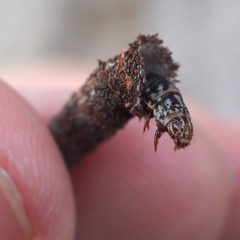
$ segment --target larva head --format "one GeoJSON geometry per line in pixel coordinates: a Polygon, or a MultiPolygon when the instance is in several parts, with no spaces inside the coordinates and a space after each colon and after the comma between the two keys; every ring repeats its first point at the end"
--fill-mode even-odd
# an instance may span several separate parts
{"type": "Polygon", "coordinates": [[[191,119],[187,117],[177,117],[173,119],[167,124],[167,127],[168,133],[173,140],[175,144],[175,150],[177,150],[181,148],[184,148],[190,144],[193,134],[193,127],[191,121],[191,119]]]}

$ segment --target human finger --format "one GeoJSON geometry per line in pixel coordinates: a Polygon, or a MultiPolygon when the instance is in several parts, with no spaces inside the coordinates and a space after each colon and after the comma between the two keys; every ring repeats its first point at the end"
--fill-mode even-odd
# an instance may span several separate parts
{"type": "Polygon", "coordinates": [[[1,139],[0,144],[0,187],[1,191],[0,206],[1,211],[0,228],[0,239],[45,239],[73,239],[75,222],[75,216],[73,194],[67,171],[55,144],[50,135],[46,127],[41,120],[25,100],[22,99],[17,93],[4,83],[0,81],[0,109],[1,113],[0,124],[1,139]]]}
{"type": "Polygon", "coordinates": [[[73,174],[73,181],[76,194],[78,221],[78,239],[89,237],[91,239],[211,239],[215,239],[221,235],[228,211],[234,185],[231,168],[224,153],[212,136],[205,132],[201,124],[195,121],[194,126],[197,135],[192,142],[190,147],[176,152],[172,151],[174,147],[170,138],[165,135],[161,138],[157,154],[153,150],[153,144],[154,126],[149,133],[142,135],[141,130],[142,125],[134,120],[109,141],[101,146],[80,165],[76,169],[73,174]]]}

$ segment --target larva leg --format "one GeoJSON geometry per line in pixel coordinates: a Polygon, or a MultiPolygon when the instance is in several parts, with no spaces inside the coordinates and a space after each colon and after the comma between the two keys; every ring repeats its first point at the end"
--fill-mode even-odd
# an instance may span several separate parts
{"type": "Polygon", "coordinates": [[[147,128],[149,131],[149,124],[152,117],[153,119],[153,115],[151,111],[149,114],[144,117],[145,121],[143,129],[143,134],[147,128]]]}
{"type": "Polygon", "coordinates": [[[155,153],[157,151],[157,147],[159,138],[161,137],[164,132],[164,131],[159,128],[158,128],[155,133],[154,141],[154,145],[155,153]]]}

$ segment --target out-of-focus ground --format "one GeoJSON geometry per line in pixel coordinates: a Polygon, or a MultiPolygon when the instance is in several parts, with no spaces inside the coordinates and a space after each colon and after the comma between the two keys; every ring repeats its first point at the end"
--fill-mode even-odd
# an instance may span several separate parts
{"type": "MultiPolygon", "coordinates": [[[[158,33],[173,53],[174,59],[180,63],[179,78],[181,82],[178,86],[184,95],[189,97],[200,103],[203,107],[224,118],[240,118],[240,1],[236,0],[224,1],[211,0],[197,1],[137,0],[126,0],[118,1],[104,0],[100,1],[94,0],[45,0],[25,1],[4,0],[0,2],[0,27],[1,31],[0,46],[0,77],[11,84],[16,84],[17,76],[35,69],[42,69],[43,79],[53,85],[56,80],[53,73],[57,63],[61,62],[61,66],[74,66],[75,72],[72,76],[68,67],[69,78],[76,77],[76,66],[79,66],[79,72],[89,70],[97,65],[97,59],[106,59],[113,56],[126,48],[128,43],[133,41],[139,33],[147,34],[158,33]]],[[[34,71],[31,77],[26,78],[32,85],[34,81],[34,71]]]]}

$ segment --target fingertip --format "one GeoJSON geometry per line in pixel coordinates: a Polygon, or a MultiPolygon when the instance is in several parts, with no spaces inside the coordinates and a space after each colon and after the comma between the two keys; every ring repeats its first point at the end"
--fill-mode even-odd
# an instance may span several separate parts
{"type": "Polygon", "coordinates": [[[140,134],[142,126],[134,120],[108,142],[105,143],[81,165],[75,171],[73,177],[78,205],[79,237],[90,237],[102,236],[98,239],[131,239],[152,239],[194,239],[198,238],[205,239],[213,239],[220,235],[227,212],[233,185],[231,169],[217,143],[196,122],[195,126],[199,133],[197,140],[193,141],[188,148],[174,152],[174,143],[165,133],[159,141],[157,153],[154,153],[153,145],[154,127],[145,135],[140,134]],[[91,233],[89,226],[96,229],[95,233],[91,233]]]}
{"type": "MultiPolygon", "coordinates": [[[[17,93],[4,83],[0,81],[0,110],[1,108],[0,129],[1,138],[0,147],[0,166],[8,175],[22,198],[23,206],[23,210],[26,214],[32,228],[31,235],[37,239],[72,239],[74,234],[75,218],[75,210],[72,189],[69,177],[61,157],[49,132],[46,127],[37,115],[31,108],[17,93]]],[[[8,199],[9,205],[12,209],[17,221],[19,222],[16,212],[20,209],[20,204],[14,200],[8,199]],[[17,205],[16,210],[13,206],[12,202],[17,205]]],[[[7,195],[2,187],[1,191],[6,197],[7,195]]],[[[14,231],[13,225],[8,228],[14,231]]],[[[11,189],[8,184],[7,191],[11,189]]]]}

